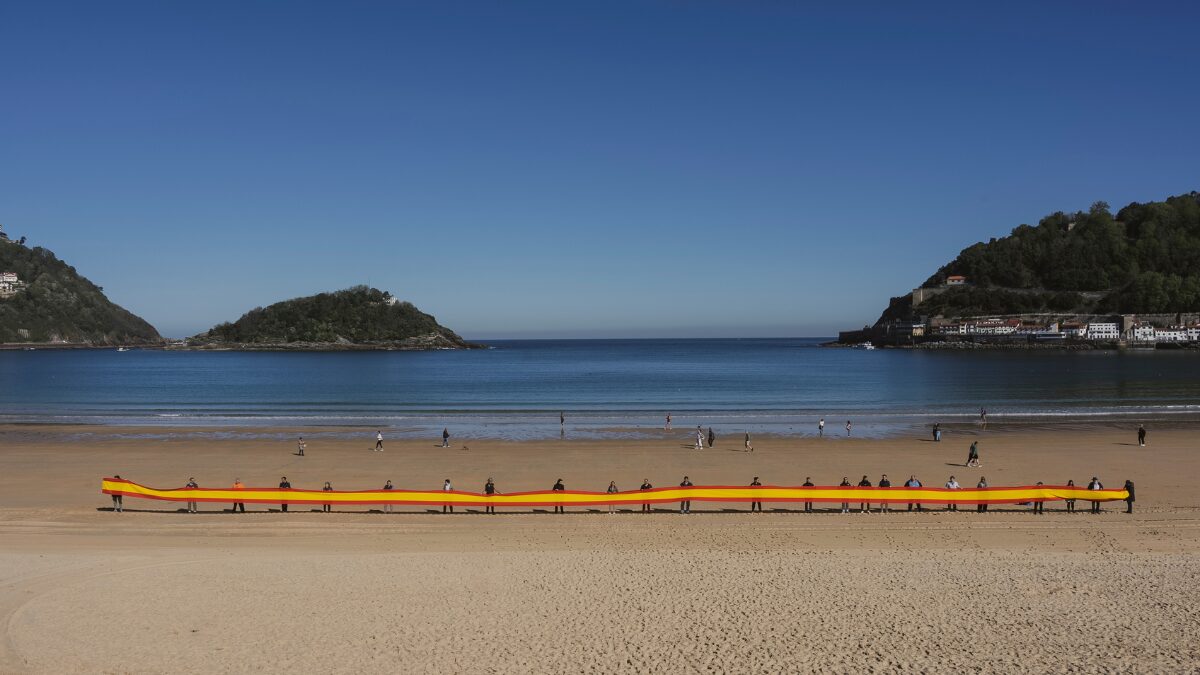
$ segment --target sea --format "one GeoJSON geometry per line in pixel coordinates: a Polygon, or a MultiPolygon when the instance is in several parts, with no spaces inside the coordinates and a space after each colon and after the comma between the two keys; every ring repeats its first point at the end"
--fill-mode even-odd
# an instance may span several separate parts
{"type": "Polygon", "coordinates": [[[1114,351],[1004,350],[973,351],[821,348],[827,338],[754,339],[492,340],[488,349],[411,352],[241,352],[73,350],[0,351],[0,424],[118,425],[150,434],[237,432],[267,437],[305,435],[353,436],[383,431],[389,437],[439,437],[444,427],[459,439],[630,438],[662,433],[667,413],[681,435],[698,424],[719,434],[816,435],[818,419],[826,419],[826,434],[844,436],[848,420],[855,436],[882,437],[933,424],[976,424],[983,408],[992,424],[1040,424],[1061,420],[1105,422],[1200,419],[1200,352],[1140,350],[1114,351]]]}

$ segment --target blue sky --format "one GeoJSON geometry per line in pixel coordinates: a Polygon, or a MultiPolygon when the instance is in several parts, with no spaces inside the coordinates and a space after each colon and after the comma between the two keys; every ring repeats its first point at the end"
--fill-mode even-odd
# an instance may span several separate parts
{"type": "Polygon", "coordinates": [[[824,335],[875,320],[890,296],[909,290],[964,247],[1056,210],[1083,209],[1099,198],[1117,206],[1200,189],[1198,5],[1181,3],[905,3],[661,2],[373,3],[347,2],[0,3],[0,224],[52,250],[166,335],[184,336],[277,300],[368,282],[412,301],[467,337],[747,336],[824,335]]]}

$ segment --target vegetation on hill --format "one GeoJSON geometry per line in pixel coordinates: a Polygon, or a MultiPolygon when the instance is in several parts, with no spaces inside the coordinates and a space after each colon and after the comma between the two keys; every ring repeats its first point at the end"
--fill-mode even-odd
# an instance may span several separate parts
{"type": "MultiPolygon", "coordinates": [[[[967,276],[968,287],[948,289],[920,304],[917,313],[929,315],[1017,314],[1031,312],[1128,313],[1169,313],[1200,310],[1200,193],[1193,192],[1157,202],[1130,204],[1113,216],[1105,202],[1097,202],[1087,211],[1070,214],[1059,212],[1044,217],[1037,226],[1019,225],[1009,236],[969,246],[922,285],[931,288],[942,286],[949,275],[967,276]]],[[[896,297],[883,318],[902,318],[914,311],[896,297]]]]}
{"type": "Polygon", "coordinates": [[[253,309],[234,322],[219,324],[208,331],[191,339],[192,344],[198,346],[236,345],[241,346],[270,346],[279,347],[371,345],[402,348],[473,347],[452,331],[440,325],[433,316],[422,312],[409,302],[398,302],[388,293],[364,286],[357,286],[344,290],[293,299],[253,309]]]}
{"type": "Polygon", "coordinates": [[[97,345],[154,344],[162,341],[161,335],[149,323],[108,300],[102,289],[77,273],[75,269],[59,259],[49,250],[38,247],[29,248],[16,242],[0,241],[0,272],[15,272],[26,286],[12,297],[0,298],[0,343],[19,343],[60,342],[97,345]]]}

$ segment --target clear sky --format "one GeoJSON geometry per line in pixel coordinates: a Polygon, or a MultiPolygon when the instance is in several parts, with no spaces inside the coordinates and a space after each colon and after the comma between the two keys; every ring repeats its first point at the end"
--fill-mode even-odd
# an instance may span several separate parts
{"type": "Polygon", "coordinates": [[[912,288],[965,247],[1057,210],[1086,209],[1095,199],[1121,205],[1200,189],[1198,3],[1064,2],[945,3],[623,2],[28,2],[0,3],[0,221],[10,233],[51,249],[167,336],[185,336],[274,301],[367,282],[409,300],[467,337],[823,336],[874,321],[890,297],[912,288]]]}

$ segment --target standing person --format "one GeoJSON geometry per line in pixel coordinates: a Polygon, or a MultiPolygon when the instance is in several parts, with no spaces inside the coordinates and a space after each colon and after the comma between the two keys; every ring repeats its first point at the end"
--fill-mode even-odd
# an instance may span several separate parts
{"type": "MultiPolygon", "coordinates": [[[[1065,499],[1066,504],[1066,508],[1067,512],[1075,512],[1075,499],[1065,499]]],[[[1067,481],[1066,487],[1070,488],[1074,488],[1075,486],[1073,479],[1067,481]]]]}
{"type": "Polygon", "coordinates": [[[932,433],[934,442],[940,442],[941,438],[941,431],[939,422],[935,422],[933,426],[932,433]]]}
{"type": "Polygon", "coordinates": [[[560,411],[560,431],[565,431],[565,411],[560,411]]]}
{"type": "MultiPolygon", "coordinates": [[[[560,492],[565,491],[565,486],[561,478],[556,481],[551,490],[560,492]]],[[[565,513],[565,508],[560,500],[554,508],[554,513],[565,513]]]]}
{"type": "Polygon", "coordinates": [[[444,428],[442,435],[442,448],[449,447],[449,441],[450,435],[448,431],[448,428],[444,428]]]}
{"type": "Polygon", "coordinates": [[[715,447],[715,434],[711,426],[708,428],[707,439],[709,448],[715,447]]]}
{"type": "MultiPolygon", "coordinates": [[[[810,501],[806,501],[805,504],[804,509],[806,513],[811,513],[813,509],[813,503],[810,501]]],[[[815,487],[811,480],[811,477],[806,477],[806,481],[803,483],[802,487],[815,487]]]]}
{"type": "MultiPolygon", "coordinates": [[[[1103,486],[1097,477],[1093,477],[1087,488],[1089,490],[1102,490],[1103,486]]],[[[1091,501],[1091,513],[1096,514],[1101,512],[1100,501],[1091,501]]]]}
{"type": "Polygon", "coordinates": [[[298,440],[297,447],[297,456],[305,456],[306,443],[301,435],[298,440]]]}
{"type": "MultiPolygon", "coordinates": [[[[914,475],[910,475],[910,479],[904,483],[904,487],[909,488],[918,488],[922,487],[921,482],[914,475]]],[[[920,502],[915,502],[917,512],[919,512],[923,510],[920,502]]],[[[914,502],[908,502],[908,511],[913,511],[914,502]]]]}
{"type": "Polygon", "coordinates": [[[1146,438],[1146,430],[1143,424],[1139,424],[1137,434],[1139,447],[1144,447],[1146,438]]]}
{"type": "MultiPolygon", "coordinates": [[[[891,488],[891,483],[886,474],[883,474],[878,484],[878,488],[891,488]]],[[[880,512],[885,513],[889,511],[889,503],[881,500],[880,505],[880,512]]]]}
{"type": "Polygon", "coordinates": [[[847,435],[847,437],[851,437],[852,426],[851,421],[847,420],[845,427],[847,435]]]}
{"type": "MultiPolygon", "coordinates": [[[[446,478],[444,482],[443,489],[444,493],[449,493],[453,491],[450,479],[446,478]]],[[[442,510],[443,513],[453,513],[454,509],[453,504],[447,503],[443,503],[442,510]]]]}
{"type": "MultiPolygon", "coordinates": [[[[951,475],[945,484],[945,488],[949,490],[959,490],[960,486],[955,477],[956,476],[951,475]]],[[[947,503],[946,511],[957,511],[957,504],[951,501],[947,503]]]]}
{"type": "Polygon", "coordinates": [[[818,430],[819,436],[823,437],[823,431],[825,427],[825,421],[823,417],[819,419],[818,426],[818,430]]]}
{"type": "Polygon", "coordinates": [[[982,426],[986,429],[987,423],[987,410],[981,407],[980,412],[980,418],[982,426]]]}
{"type": "MultiPolygon", "coordinates": [[[[690,500],[686,499],[680,502],[680,513],[690,514],[690,500]]],[[[691,487],[693,485],[688,476],[684,476],[683,481],[680,483],[680,487],[691,487]]]]}
{"type": "MultiPolygon", "coordinates": [[[[286,476],[280,478],[279,489],[284,490],[291,490],[291,485],[286,476]]],[[[281,512],[288,512],[288,504],[284,501],[281,505],[281,512]]]]}
{"type": "MultiPolygon", "coordinates": [[[[1032,507],[1034,514],[1044,514],[1044,500],[1040,499],[1033,500],[1032,507]]],[[[1039,480],[1036,484],[1037,487],[1043,486],[1043,482],[1039,480]]]]}
{"type": "Polygon", "coordinates": [[[704,438],[702,430],[699,424],[696,429],[695,435],[696,439],[694,449],[702,449],[704,446],[704,438]]]}
{"type": "MultiPolygon", "coordinates": [[[[610,481],[610,483],[607,489],[607,494],[611,494],[610,495],[618,493],[619,491],[614,481],[610,481]]],[[[611,514],[615,513],[615,504],[610,502],[609,507],[609,513],[611,514]]]]}
{"type": "MultiPolygon", "coordinates": [[[[187,501],[187,509],[189,513],[197,513],[197,501],[187,501]]],[[[189,477],[188,482],[185,487],[191,489],[198,489],[198,484],[193,477],[189,477]]]]}
{"type": "MultiPolygon", "coordinates": [[[[322,489],[323,491],[328,492],[332,492],[333,490],[331,483],[328,481],[326,481],[322,489]]],[[[323,512],[327,513],[331,512],[331,503],[324,503],[323,506],[323,512]]]]}
{"type": "Polygon", "coordinates": [[[374,450],[382,452],[383,450],[383,438],[381,430],[377,430],[376,442],[374,450]]]}
{"type": "Polygon", "coordinates": [[[1133,481],[1127,479],[1124,484],[1124,488],[1128,493],[1125,501],[1127,502],[1127,509],[1125,513],[1129,514],[1133,514],[1133,504],[1135,500],[1135,487],[1133,481]]]}
{"type": "MultiPolygon", "coordinates": [[[[649,481],[646,477],[640,487],[640,490],[645,491],[649,490],[653,488],[652,484],[649,481]]],[[[651,513],[651,507],[649,502],[643,502],[642,507],[642,513],[651,513]]]]}
{"type": "Polygon", "coordinates": [[[964,466],[969,467],[979,467],[978,441],[974,441],[970,447],[967,460],[964,466]]]}
{"type": "MultiPolygon", "coordinates": [[[[841,503],[841,513],[849,513],[849,503],[845,501],[841,503]]],[[[842,481],[839,485],[839,487],[850,487],[851,485],[848,480],[848,477],[844,476],[842,481]]]]}
{"type": "MultiPolygon", "coordinates": [[[[977,505],[977,512],[986,512],[988,509],[988,503],[981,501],[977,505]]],[[[980,489],[984,489],[988,487],[988,484],[985,477],[981,476],[981,477],[976,487],[980,489]]]]}
{"type": "Polygon", "coordinates": [[[672,427],[672,417],[670,413],[667,413],[666,416],[665,425],[664,429],[667,431],[670,431],[672,427]]]}
{"type": "MultiPolygon", "coordinates": [[[[762,512],[762,505],[761,501],[751,501],[751,513],[756,511],[760,513],[762,512]]],[[[750,487],[761,487],[761,483],[758,476],[754,476],[752,482],[750,483],[750,487]]]]}
{"type": "MultiPolygon", "coordinates": [[[[484,490],[485,495],[490,498],[497,494],[498,494],[493,480],[490,476],[485,483],[484,490]]],[[[485,505],[485,513],[494,514],[495,512],[493,503],[489,500],[485,505]]]]}
{"type": "MultiPolygon", "coordinates": [[[[388,479],[382,489],[386,491],[390,491],[394,490],[392,482],[388,479]]],[[[390,502],[385,504],[383,510],[385,513],[389,513],[393,512],[393,506],[390,502]]]]}
{"type": "MultiPolygon", "coordinates": [[[[872,483],[865,474],[858,484],[858,487],[872,487],[872,483]]],[[[863,501],[860,505],[860,513],[870,513],[869,506],[869,501],[863,501]]]]}
{"type": "MultiPolygon", "coordinates": [[[[245,507],[243,502],[234,502],[232,512],[236,513],[240,509],[243,514],[245,511],[245,507]]],[[[244,485],[240,480],[240,478],[236,478],[232,489],[237,490],[244,489],[244,485]]]]}
{"type": "MultiPolygon", "coordinates": [[[[113,494],[111,495],[113,506],[113,511],[118,513],[123,512],[123,496],[119,494],[113,494]]],[[[116,479],[121,479],[121,476],[118,474],[113,476],[116,479]]]]}
{"type": "Polygon", "coordinates": [[[751,439],[748,430],[745,434],[744,443],[746,451],[753,451],[753,447],[751,443],[751,439]]]}

